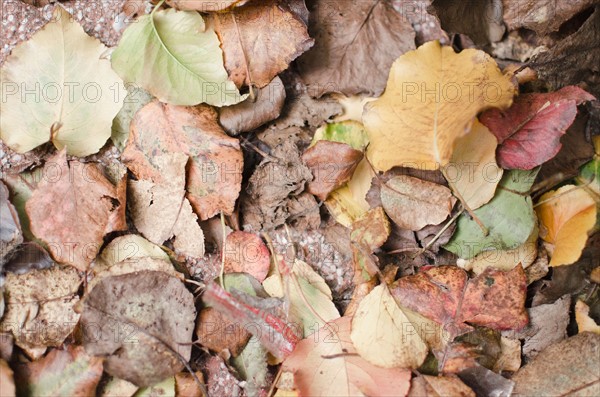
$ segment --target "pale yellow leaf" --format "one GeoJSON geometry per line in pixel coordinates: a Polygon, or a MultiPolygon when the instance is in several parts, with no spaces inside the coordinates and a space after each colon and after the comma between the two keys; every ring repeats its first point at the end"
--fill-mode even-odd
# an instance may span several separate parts
{"type": "Polygon", "coordinates": [[[580,300],[578,300],[575,306],[575,316],[578,328],[578,333],[587,332],[592,332],[600,335],[600,325],[595,322],[589,315],[590,308],[587,304],[580,300]]]}

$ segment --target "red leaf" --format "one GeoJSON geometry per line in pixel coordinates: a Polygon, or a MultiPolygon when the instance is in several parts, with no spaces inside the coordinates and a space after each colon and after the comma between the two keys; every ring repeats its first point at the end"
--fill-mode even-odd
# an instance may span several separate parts
{"type": "Polygon", "coordinates": [[[481,115],[480,120],[497,137],[499,144],[497,152],[498,162],[503,169],[531,169],[551,159],[558,153],[562,146],[560,140],[575,119],[578,105],[583,102],[595,99],[592,95],[575,86],[568,86],[558,91],[545,94],[526,94],[516,98],[513,104],[509,109],[502,111],[495,109],[488,110],[481,115]]]}

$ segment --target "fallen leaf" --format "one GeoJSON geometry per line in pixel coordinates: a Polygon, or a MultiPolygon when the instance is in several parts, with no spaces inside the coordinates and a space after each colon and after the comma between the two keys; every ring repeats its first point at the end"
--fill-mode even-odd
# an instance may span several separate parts
{"type": "Polygon", "coordinates": [[[263,395],[268,389],[272,380],[269,373],[267,351],[261,345],[255,335],[249,342],[239,356],[232,360],[234,366],[237,370],[241,377],[246,383],[243,389],[249,397],[258,397],[263,395]]]}
{"type": "Polygon", "coordinates": [[[488,127],[498,140],[500,146],[497,153],[499,164],[506,169],[532,169],[553,158],[560,150],[562,146],[560,140],[575,119],[578,105],[585,101],[595,100],[594,97],[578,87],[570,86],[552,93],[542,94],[536,93],[522,95],[516,98],[513,104],[509,109],[502,111],[495,109],[488,110],[481,115],[481,122],[488,127]]]}
{"type": "Polygon", "coordinates": [[[21,391],[32,396],[65,396],[82,397],[94,395],[103,372],[103,360],[99,357],[89,357],[81,346],[68,345],[64,350],[55,349],[39,360],[20,366],[17,377],[21,391]]]}
{"type": "Polygon", "coordinates": [[[369,134],[370,142],[367,155],[376,169],[386,171],[395,166],[413,167],[423,170],[434,170],[450,161],[458,138],[468,134],[477,113],[492,107],[505,108],[511,105],[515,89],[509,77],[502,75],[494,60],[482,51],[471,49],[464,50],[457,55],[451,47],[442,47],[438,41],[424,44],[416,50],[408,52],[396,60],[391,69],[385,93],[377,100],[366,104],[363,116],[363,122],[369,134]]]}
{"type": "Polygon", "coordinates": [[[521,359],[522,349],[520,340],[513,339],[502,336],[501,339],[501,354],[498,358],[492,370],[497,373],[501,373],[504,371],[516,372],[521,367],[522,361],[521,359]]]}
{"type": "Polygon", "coordinates": [[[578,260],[582,253],[588,238],[588,233],[594,226],[596,222],[596,201],[584,190],[572,185],[566,185],[555,191],[551,191],[541,196],[536,211],[541,223],[540,237],[548,243],[549,253],[551,258],[549,266],[558,266],[572,264],[578,260]]]}
{"type": "Polygon", "coordinates": [[[10,397],[15,396],[16,391],[15,386],[12,369],[9,366],[4,360],[0,360],[0,395],[10,397]]]}
{"type": "Polygon", "coordinates": [[[268,85],[261,89],[258,89],[255,98],[249,98],[235,105],[223,107],[219,109],[219,122],[228,133],[234,135],[238,135],[243,132],[251,131],[259,127],[268,122],[278,118],[284,105],[286,97],[285,87],[279,77],[275,77],[268,85]]]}
{"type": "Polygon", "coordinates": [[[392,63],[400,55],[414,48],[414,32],[410,23],[400,12],[396,11],[390,1],[378,1],[374,0],[364,1],[354,0],[342,3],[319,0],[312,3],[309,21],[309,32],[315,39],[315,46],[297,61],[301,77],[306,83],[312,97],[320,97],[329,92],[338,92],[348,95],[364,93],[374,96],[379,96],[385,87],[385,78],[392,63]]]}
{"type": "Polygon", "coordinates": [[[519,329],[527,324],[528,318],[524,307],[526,295],[526,281],[524,271],[520,266],[508,272],[499,271],[489,268],[481,274],[470,280],[464,270],[451,266],[441,266],[424,270],[414,275],[400,278],[391,287],[392,294],[401,307],[412,310],[444,327],[445,332],[453,336],[459,335],[470,329],[464,322],[496,329],[519,329]]]}
{"type": "Polygon", "coordinates": [[[133,85],[129,85],[127,88],[127,96],[125,97],[123,106],[113,120],[111,138],[116,147],[122,152],[125,148],[129,137],[131,123],[137,112],[140,109],[148,103],[152,101],[153,97],[148,92],[137,86],[133,85]]]}
{"type": "Polygon", "coordinates": [[[243,157],[238,140],[227,136],[217,122],[217,113],[209,106],[187,107],[172,106],[153,101],[138,111],[131,124],[131,135],[126,148],[122,155],[122,160],[138,179],[149,179],[155,182],[163,181],[163,177],[154,162],[159,154],[169,154],[173,152],[185,153],[192,161],[187,168],[187,197],[201,220],[206,220],[222,211],[227,214],[231,214],[241,188],[241,177],[243,166],[243,157]]]}
{"type": "Polygon", "coordinates": [[[207,374],[206,379],[207,391],[209,396],[229,396],[236,397],[240,396],[241,389],[239,384],[239,380],[230,372],[228,367],[222,358],[218,356],[211,356],[207,361],[205,371],[207,374]]]}
{"type": "MultiPolygon", "coordinates": [[[[181,372],[175,375],[176,396],[195,397],[203,397],[203,392],[198,386],[194,378],[191,373],[187,372],[181,372]]],[[[204,379],[202,371],[196,371],[195,374],[198,380],[204,384],[204,379]]]]}
{"type": "Polygon", "coordinates": [[[247,96],[242,96],[229,78],[223,64],[223,53],[217,36],[211,27],[207,27],[201,15],[192,11],[178,11],[174,9],[160,10],[155,9],[151,14],[138,17],[135,23],[130,24],[124,32],[118,46],[113,52],[111,58],[113,68],[126,82],[135,83],[163,102],[178,105],[194,105],[205,103],[216,106],[230,105],[243,101],[247,96]]]}
{"type": "Polygon", "coordinates": [[[469,4],[461,1],[453,0],[434,0],[431,5],[440,20],[442,28],[449,33],[460,33],[465,34],[477,44],[486,44],[496,42],[501,40],[506,29],[502,17],[502,4],[501,0],[487,0],[469,4]]]}
{"type": "Polygon", "coordinates": [[[114,377],[108,375],[107,378],[108,378],[106,382],[101,382],[97,390],[96,395],[99,397],[113,397],[117,396],[122,397],[132,397],[138,389],[137,386],[125,380],[114,377]]]}
{"type": "Polygon", "coordinates": [[[361,357],[373,364],[385,368],[401,367],[415,369],[421,365],[427,356],[428,350],[427,346],[419,334],[415,332],[412,324],[390,293],[386,286],[381,285],[376,287],[360,302],[352,321],[352,331],[350,335],[355,348],[361,357]]]}
{"type": "Polygon", "coordinates": [[[197,222],[197,216],[192,210],[191,204],[185,196],[185,171],[188,157],[179,151],[170,155],[166,154],[154,156],[153,163],[162,173],[163,182],[156,183],[145,179],[129,181],[129,206],[131,217],[137,229],[150,241],[159,245],[172,238],[175,253],[184,257],[199,258],[204,257],[204,236],[202,230],[197,222]]]}
{"type": "Polygon", "coordinates": [[[437,397],[450,396],[475,397],[475,393],[457,377],[420,375],[412,380],[411,387],[408,397],[437,397]]]}
{"type": "Polygon", "coordinates": [[[577,14],[594,5],[595,0],[582,0],[571,2],[556,2],[552,0],[529,0],[525,1],[517,0],[502,0],[502,11],[504,21],[510,30],[516,30],[520,28],[524,28],[535,31],[540,36],[545,36],[550,33],[558,31],[562,24],[566,22],[577,14]]]}
{"type": "Polygon", "coordinates": [[[314,334],[315,339],[311,338],[305,339],[299,343],[291,356],[283,363],[282,373],[293,373],[294,383],[298,388],[300,395],[315,396],[357,396],[361,395],[378,396],[405,396],[410,386],[410,371],[399,368],[381,368],[370,363],[358,354],[351,340],[351,317],[343,317],[326,325],[314,334]]]}
{"type": "Polygon", "coordinates": [[[224,54],[225,65],[230,77],[237,86],[248,85],[256,86],[260,88],[267,86],[272,79],[287,68],[291,62],[311,47],[315,41],[309,37],[305,23],[288,7],[286,3],[278,0],[266,0],[259,2],[255,1],[241,8],[232,10],[228,13],[214,13],[209,17],[215,31],[219,37],[224,54]]]}
{"type": "Polygon", "coordinates": [[[31,232],[46,243],[51,254],[56,261],[71,265],[82,271],[86,270],[98,252],[103,242],[104,235],[112,231],[111,219],[118,213],[119,202],[116,189],[95,164],[76,161],[67,162],[66,151],[63,149],[46,162],[43,172],[44,176],[25,205],[31,224],[31,232]]]}
{"type": "Polygon", "coordinates": [[[513,171],[505,173],[497,188],[495,196],[490,202],[473,212],[478,217],[488,230],[488,234],[484,235],[480,226],[466,214],[462,214],[457,221],[457,229],[451,240],[443,247],[464,259],[470,259],[485,251],[492,250],[512,250],[526,242],[535,227],[536,219],[531,200],[528,193],[534,181],[537,170],[531,171],[513,171]]]}
{"type": "Polygon", "coordinates": [[[366,104],[373,101],[378,98],[373,97],[351,96],[347,97],[347,96],[341,94],[333,93],[331,97],[335,98],[342,107],[343,113],[335,117],[334,121],[338,123],[345,121],[354,121],[362,123],[362,116],[364,108],[366,104]]]}
{"type": "Polygon", "coordinates": [[[476,365],[475,367],[469,368],[460,372],[458,375],[464,383],[468,386],[479,396],[511,397],[515,386],[514,382],[480,365],[476,365]]]}
{"type": "Polygon", "coordinates": [[[224,263],[224,269],[225,273],[245,272],[253,276],[260,282],[264,281],[270,269],[270,254],[267,247],[259,236],[255,234],[241,231],[236,231],[227,235],[224,251],[225,256],[224,263]]]}
{"type": "Polygon", "coordinates": [[[103,55],[107,48],[100,42],[86,34],[83,29],[61,5],[54,8],[50,22],[32,36],[14,49],[3,65],[1,71],[3,107],[0,128],[0,139],[15,151],[25,153],[51,140],[58,149],[66,148],[69,154],[82,157],[95,153],[104,145],[110,136],[110,125],[121,107],[125,96],[121,81],[103,55]],[[33,100],[26,99],[34,93],[33,100]]]}
{"type": "Polygon", "coordinates": [[[377,207],[370,210],[352,224],[351,240],[356,243],[363,244],[371,251],[381,247],[387,240],[391,232],[391,225],[382,207],[377,207]]]}
{"type": "Polygon", "coordinates": [[[176,392],[175,377],[170,377],[162,381],[147,387],[141,388],[136,392],[135,397],[153,397],[157,396],[166,397],[176,397],[176,392]]]}
{"type": "Polygon", "coordinates": [[[86,352],[92,355],[105,357],[105,371],[112,375],[129,381],[139,386],[149,386],[182,370],[184,366],[182,362],[190,360],[192,336],[196,314],[193,296],[178,279],[161,272],[143,271],[123,275],[108,277],[100,281],[86,297],[80,323],[86,352]]]}
{"type": "Polygon", "coordinates": [[[515,382],[514,397],[548,395],[561,396],[574,395],[591,396],[600,395],[600,375],[598,371],[598,357],[600,353],[600,335],[584,332],[552,345],[539,354],[536,359],[519,370],[511,379],[515,382]]]}
{"type": "Polygon", "coordinates": [[[232,357],[237,357],[243,350],[252,336],[246,327],[251,327],[251,324],[244,324],[229,318],[226,315],[211,307],[208,307],[201,310],[198,317],[195,332],[198,339],[197,340],[203,347],[220,354],[224,350],[228,350],[232,357]]]}
{"type": "Polygon", "coordinates": [[[369,142],[367,133],[362,124],[358,121],[343,121],[341,122],[328,123],[316,130],[311,143],[310,147],[312,147],[320,141],[329,141],[333,142],[344,143],[356,150],[362,152],[367,146],[369,142]]]}
{"type": "Polygon", "coordinates": [[[468,134],[456,140],[456,145],[449,163],[444,170],[450,186],[458,197],[462,197],[472,211],[488,203],[494,196],[496,188],[502,177],[503,171],[496,163],[496,151],[497,143],[495,138],[485,125],[476,120],[468,134]]]}
{"type": "Polygon", "coordinates": [[[594,74],[598,72],[598,66],[600,62],[600,53],[598,49],[600,41],[600,8],[597,4],[594,11],[576,32],[557,42],[547,51],[538,53],[530,62],[529,66],[538,73],[539,78],[548,81],[555,89],[570,85],[587,84],[586,89],[596,97],[600,97],[600,86],[594,74]]]}
{"type": "Polygon", "coordinates": [[[399,176],[391,179],[381,186],[381,201],[386,212],[399,227],[415,231],[432,224],[437,225],[444,221],[449,215],[456,201],[449,189],[440,185],[409,176],[399,176]]]}
{"type": "Polygon", "coordinates": [[[576,321],[578,328],[578,333],[589,332],[594,333],[600,335],[600,325],[597,324],[593,318],[591,318],[589,314],[590,308],[584,301],[578,300],[575,306],[575,315],[576,321]]]}
{"type": "Polygon", "coordinates": [[[0,232],[0,271],[3,266],[10,258],[9,256],[13,250],[23,242],[23,235],[17,211],[16,210],[9,200],[9,193],[8,189],[1,180],[0,183],[0,224],[2,224],[2,228],[0,232]]]}
{"type": "Polygon", "coordinates": [[[524,341],[522,351],[526,359],[530,360],[546,348],[559,342],[567,337],[567,327],[570,321],[569,314],[571,300],[569,295],[565,295],[552,304],[544,304],[533,307],[527,310],[530,321],[528,325],[519,331],[510,331],[504,332],[504,335],[513,339],[519,339],[524,341]]]}
{"type": "Polygon", "coordinates": [[[250,0],[226,0],[222,1],[206,0],[168,0],[165,2],[172,7],[176,8],[180,10],[193,10],[205,13],[208,12],[221,11],[226,10],[230,8],[238,7],[243,5],[250,0]]]}

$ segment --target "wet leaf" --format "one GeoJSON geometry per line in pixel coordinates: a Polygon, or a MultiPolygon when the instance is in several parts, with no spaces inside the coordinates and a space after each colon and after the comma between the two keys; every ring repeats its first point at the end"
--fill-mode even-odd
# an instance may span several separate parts
{"type": "Polygon", "coordinates": [[[562,147],[560,140],[575,119],[577,112],[577,105],[596,98],[576,86],[569,86],[553,93],[541,94],[525,94],[518,97],[509,109],[502,111],[495,109],[486,111],[481,117],[481,122],[486,125],[499,141],[499,148],[497,153],[499,164],[506,169],[532,169],[554,157],[562,147]]]}
{"type": "Polygon", "coordinates": [[[103,44],[86,34],[83,29],[62,6],[56,6],[51,21],[29,39],[16,47],[1,69],[3,106],[0,127],[0,139],[17,152],[24,153],[51,140],[58,149],[66,148],[69,154],[83,157],[97,152],[106,142],[110,136],[110,124],[122,105],[125,95],[121,80],[104,57],[104,53],[107,49],[103,44]],[[26,99],[32,89],[36,96],[34,100],[26,99]]]}
{"type": "Polygon", "coordinates": [[[582,253],[588,238],[588,233],[594,226],[596,222],[596,201],[584,190],[572,185],[566,185],[555,191],[551,191],[540,197],[539,205],[536,210],[541,223],[540,237],[548,243],[549,253],[551,258],[549,266],[558,266],[572,264],[578,260],[582,253]]]}
{"type": "Polygon", "coordinates": [[[97,284],[85,299],[81,320],[83,343],[87,352],[92,355],[105,357],[105,371],[112,375],[129,381],[139,386],[149,386],[177,373],[183,369],[182,359],[187,362],[190,357],[192,336],[196,314],[193,296],[179,280],[162,272],[143,271],[105,278],[97,284]]]}
{"type": "Polygon", "coordinates": [[[132,121],[130,138],[121,159],[138,179],[147,179],[156,182],[162,181],[163,177],[155,162],[159,154],[183,153],[190,157],[190,163],[187,169],[187,180],[186,185],[187,197],[201,220],[206,220],[222,211],[230,215],[241,188],[241,175],[243,167],[243,159],[238,140],[227,136],[217,122],[217,113],[209,106],[187,107],[173,106],[154,101],[140,109],[132,121]]]}
{"type": "Polygon", "coordinates": [[[217,36],[211,27],[207,27],[200,13],[189,11],[177,11],[173,9],[166,9],[138,17],[135,23],[130,24],[123,34],[118,46],[112,54],[112,66],[125,81],[138,85],[163,102],[178,105],[194,105],[205,103],[216,106],[232,105],[245,99],[229,79],[223,64],[223,53],[217,36]]]}
{"type": "Polygon", "coordinates": [[[475,117],[481,111],[492,107],[505,108],[511,105],[515,89],[509,78],[501,74],[494,60],[482,51],[467,49],[457,55],[451,47],[442,47],[437,41],[427,43],[415,50],[402,55],[392,66],[386,91],[379,99],[367,104],[363,116],[363,122],[369,134],[370,142],[367,155],[377,170],[387,171],[395,166],[402,166],[430,170],[445,166],[450,161],[458,138],[465,136],[470,130],[475,117]]]}
{"type": "Polygon", "coordinates": [[[283,364],[283,373],[293,373],[294,383],[301,395],[320,396],[353,396],[357,395],[384,396],[405,396],[410,386],[410,371],[399,368],[383,368],[373,365],[357,354],[350,337],[351,331],[351,318],[343,317],[328,324],[315,333],[317,339],[308,338],[300,342],[292,354],[283,364]]]}
{"type": "Polygon", "coordinates": [[[398,56],[414,48],[414,32],[410,23],[402,14],[394,9],[391,2],[371,0],[367,1],[355,0],[343,3],[319,0],[312,3],[309,21],[309,32],[315,39],[315,46],[299,59],[298,64],[301,77],[307,83],[311,96],[318,97],[330,92],[340,92],[346,95],[364,93],[375,96],[380,95],[385,86],[385,81],[389,68],[398,56]]]}

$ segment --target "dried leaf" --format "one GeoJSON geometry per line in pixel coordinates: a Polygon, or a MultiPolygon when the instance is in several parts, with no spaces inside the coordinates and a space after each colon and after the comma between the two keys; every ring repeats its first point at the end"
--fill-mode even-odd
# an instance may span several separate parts
{"type": "Polygon", "coordinates": [[[16,395],[15,383],[14,382],[12,369],[9,366],[4,360],[0,360],[0,395],[8,397],[12,397],[16,395]]]}
{"type": "Polygon", "coordinates": [[[206,0],[168,0],[165,2],[172,7],[176,8],[180,10],[193,10],[205,13],[208,12],[221,11],[226,10],[230,8],[238,7],[243,5],[250,0],[226,0],[222,1],[206,0]]]}
{"type": "Polygon", "coordinates": [[[449,33],[460,33],[468,35],[476,44],[484,44],[496,42],[501,40],[506,29],[503,22],[502,15],[502,4],[501,0],[488,0],[471,3],[466,3],[458,0],[434,0],[431,5],[440,20],[442,28],[449,33]]]}
{"type": "Polygon", "coordinates": [[[357,396],[361,395],[378,396],[405,396],[410,386],[410,371],[399,368],[383,368],[373,365],[357,354],[350,337],[351,331],[351,317],[343,317],[328,324],[319,330],[314,335],[317,339],[307,338],[299,343],[293,353],[283,364],[283,373],[293,373],[294,383],[298,388],[300,395],[315,396],[357,396]]]}
{"type": "Polygon", "coordinates": [[[363,244],[370,250],[372,251],[382,246],[387,240],[391,232],[391,225],[382,207],[376,207],[357,219],[352,225],[351,240],[356,243],[363,244]]]}
{"type": "Polygon", "coordinates": [[[412,380],[411,387],[408,397],[437,397],[450,396],[475,397],[475,393],[458,378],[456,377],[439,377],[424,375],[420,375],[412,380]]]}
{"type": "Polygon", "coordinates": [[[44,167],[44,176],[26,204],[26,210],[31,222],[30,228],[34,235],[44,241],[53,257],[58,262],[69,264],[80,270],[86,270],[98,252],[103,242],[104,235],[112,231],[111,218],[119,214],[119,203],[116,189],[95,164],[76,161],[67,162],[66,152],[64,149],[47,161],[44,167]]]}
{"type": "Polygon", "coordinates": [[[408,176],[399,176],[391,179],[381,186],[381,201],[386,212],[399,227],[415,231],[431,224],[436,225],[444,221],[449,215],[456,201],[449,189],[441,185],[408,176]]]}
{"type": "Polygon", "coordinates": [[[536,211],[542,225],[540,232],[541,238],[547,242],[551,258],[549,266],[558,266],[572,264],[578,260],[582,253],[588,238],[588,233],[594,226],[596,222],[596,201],[584,190],[572,185],[566,185],[555,191],[551,191],[541,196],[536,211]]]}
{"type": "Polygon", "coordinates": [[[598,357],[600,353],[600,335],[584,332],[552,345],[539,354],[534,361],[520,369],[511,379],[516,383],[513,396],[518,397],[525,396],[542,395],[565,396],[572,395],[591,396],[600,395],[600,375],[598,371],[598,357]]]}
{"type": "Polygon", "coordinates": [[[228,350],[233,357],[237,357],[242,351],[252,336],[246,328],[252,325],[231,319],[224,314],[211,307],[208,307],[201,310],[198,317],[195,332],[199,342],[202,346],[215,352],[220,353],[224,350],[228,350]]]}
{"type": "Polygon", "coordinates": [[[481,117],[481,122],[488,127],[498,140],[500,146],[497,153],[499,164],[506,169],[532,169],[554,157],[562,147],[560,139],[573,122],[577,113],[577,105],[596,98],[576,86],[569,86],[555,92],[546,94],[525,94],[516,98],[512,106],[504,111],[493,109],[486,111],[481,117]]]}
{"type": "Polygon", "coordinates": [[[367,1],[354,0],[344,3],[319,0],[312,3],[309,24],[309,32],[315,39],[316,45],[297,61],[301,77],[308,86],[311,96],[318,97],[330,92],[340,92],[346,95],[364,93],[374,96],[380,95],[385,86],[385,78],[392,63],[400,55],[414,48],[414,32],[410,23],[402,14],[394,9],[392,2],[371,0],[367,1]]]}
{"type": "Polygon", "coordinates": [[[125,96],[122,82],[103,55],[107,48],[100,42],[86,34],[83,29],[62,6],[56,6],[49,24],[14,49],[2,67],[1,71],[3,107],[0,128],[0,139],[15,151],[23,153],[51,140],[58,149],[66,148],[69,154],[83,157],[97,152],[106,142],[110,136],[110,125],[121,107],[125,96]],[[26,98],[33,90],[33,101],[26,98]]]}
{"type": "Polygon", "coordinates": [[[233,82],[228,79],[227,72],[223,66],[223,53],[217,36],[211,27],[207,27],[200,13],[189,11],[177,11],[173,9],[155,11],[148,15],[143,15],[137,18],[135,23],[129,25],[111,57],[113,68],[125,81],[139,85],[162,102],[178,105],[194,105],[205,103],[216,106],[225,106],[240,102],[247,97],[240,94],[233,82]]]}
{"type": "Polygon", "coordinates": [[[162,272],[143,271],[105,278],[93,288],[84,301],[84,308],[81,317],[81,325],[83,333],[83,343],[87,352],[93,355],[106,357],[105,370],[109,374],[129,381],[139,386],[149,386],[184,369],[181,360],[188,361],[191,353],[191,343],[196,315],[193,296],[179,280],[162,272]],[[117,330],[119,337],[114,337],[117,330]]]}
{"type": "Polygon", "coordinates": [[[287,68],[291,62],[311,47],[315,41],[308,35],[305,23],[289,9],[285,3],[278,0],[266,0],[264,1],[255,1],[239,9],[235,9],[228,13],[219,13],[211,14],[209,18],[220,40],[224,55],[225,65],[230,77],[237,86],[248,85],[256,86],[260,88],[267,86],[272,79],[287,68]]]}
{"type": "Polygon", "coordinates": [[[575,316],[578,328],[579,333],[585,332],[589,332],[594,333],[600,335],[600,325],[597,324],[593,318],[591,318],[589,314],[590,308],[584,301],[578,300],[575,306],[575,316]]]}
{"type": "Polygon", "coordinates": [[[122,160],[138,179],[146,179],[158,182],[164,180],[154,161],[158,155],[179,152],[186,154],[192,160],[187,169],[187,197],[201,220],[206,220],[222,211],[231,215],[241,187],[241,175],[243,167],[243,159],[238,140],[227,136],[217,122],[217,113],[209,106],[187,107],[173,106],[154,101],[140,109],[132,121],[130,139],[122,156],[122,160]]]}
{"type": "Polygon", "coordinates": [[[360,356],[375,365],[385,368],[401,367],[416,369],[424,362],[428,352],[427,346],[419,334],[415,332],[412,324],[390,293],[386,286],[381,285],[376,287],[360,302],[357,310],[352,320],[352,331],[350,336],[355,347],[360,356]]]}
{"type": "Polygon", "coordinates": [[[163,180],[158,183],[143,179],[129,182],[130,198],[129,205],[131,216],[136,227],[149,241],[160,245],[172,238],[175,253],[184,257],[199,258],[204,257],[204,238],[202,230],[197,222],[197,217],[185,195],[185,171],[188,157],[182,153],[176,153],[153,156],[153,162],[157,169],[161,171],[163,180]]]}
{"type": "Polygon", "coordinates": [[[262,282],[266,277],[269,272],[270,264],[270,254],[268,249],[260,237],[256,234],[240,231],[236,231],[231,233],[227,236],[224,251],[225,256],[224,263],[224,272],[229,273],[243,272],[254,276],[258,281],[262,282]]]}
{"type": "Polygon", "coordinates": [[[137,112],[140,109],[148,103],[152,101],[153,97],[146,91],[139,87],[132,85],[130,85],[127,90],[127,96],[125,97],[123,106],[119,112],[115,117],[113,121],[112,128],[111,139],[115,145],[121,152],[125,149],[129,136],[131,123],[137,112]]]}
{"type": "Polygon", "coordinates": [[[17,211],[9,200],[9,193],[8,189],[1,180],[0,183],[0,223],[2,227],[0,230],[0,272],[4,264],[10,259],[9,254],[18,246],[23,242],[23,235],[17,211]]]}
{"type": "Polygon", "coordinates": [[[457,55],[451,47],[442,47],[437,41],[427,43],[418,48],[403,55],[392,65],[386,91],[379,99],[366,105],[363,117],[363,122],[369,134],[370,142],[367,155],[376,169],[386,171],[395,166],[402,166],[430,170],[445,166],[451,159],[457,140],[469,132],[476,115],[483,110],[493,107],[505,108],[511,105],[515,89],[509,78],[502,75],[493,59],[480,50],[466,49],[457,55]]]}
{"type": "Polygon", "coordinates": [[[237,370],[241,377],[246,383],[244,390],[248,397],[258,397],[264,395],[268,390],[269,384],[271,380],[269,374],[267,351],[261,345],[256,337],[253,337],[239,356],[232,360],[234,366],[237,370]]]}
{"type": "Polygon", "coordinates": [[[36,396],[64,396],[83,397],[95,395],[96,389],[103,372],[103,358],[88,356],[82,346],[69,345],[63,350],[55,349],[42,359],[29,363],[20,367],[18,373],[19,384],[26,390],[27,395],[36,396]]]}

